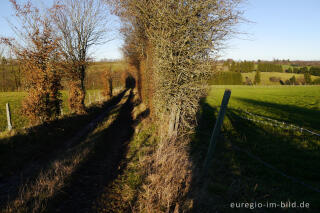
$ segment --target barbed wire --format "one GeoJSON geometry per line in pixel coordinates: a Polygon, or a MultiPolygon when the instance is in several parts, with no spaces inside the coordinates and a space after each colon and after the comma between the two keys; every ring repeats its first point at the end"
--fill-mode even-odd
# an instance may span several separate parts
{"type": "MultiPolygon", "coordinates": [[[[245,110],[238,109],[234,108],[228,108],[243,113],[244,113],[256,118],[264,119],[266,120],[261,120],[250,118],[244,116],[238,115],[240,117],[247,120],[268,125],[271,125],[275,127],[279,127],[289,129],[297,129],[301,131],[301,132],[305,131],[311,134],[318,136],[320,136],[320,134],[314,132],[305,128],[301,127],[281,121],[280,121],[252,113],[245,110]],[[269,121],[264,121],[267,120],[269,121]]],[[[279,169],[272,165],[264,161],[250,152],[244,149],[243,149],[229,141],[231,145],[232,149],[244,153],[249,157],[275,172],[284,177],[311,190],[315,192],[320,193],[320,189],[313,186],[295,177],[286,174],[279,169]]],[[[205,134],[208,135],[210,134],[205,134]]]]}
{"type": "Polygon", "coordinates": [[[244,113],[249,115],[253,117],[254,118],[250,118],[240,115],[238,116],[244,119],[258,123],[261,123],[265,125],[269,125],[275,127],[279,127],[285,129],[291,129],[300,131],[302,134],[302,132],[306,132],[313,135],[318,136],[320,137],[320,133],[315,132],[311,130],[293,124],[287,123],[283,121],[279,121],[275,119],[273,119],[263,116],[252,113],[246,110],[244,110],[237,108],[230,108],[241,113],[244,113]],[[260,118],[258,119],[253,119],[255,118],[260,118]],[[263,120],[258,120],[260,119],[265,119],[263,120]],[[267,121],[264,120],[269,120],[267,121]]]}
{"type": "MultiPolygon", "coordinates": [[[[241,115],[237,115],[240,117],[247,120],[254,122],[259,123],[266,125],[270,125],[274,127],[281,127],[279,128],[298,130],[302,133],[304,131],[309,133],[313,135],[320,136],[320,134],[312,131],[308,129],[291,124],[281,121],[252,113],[246,110],[237,109],[235,108],[230,108],[232,109],[241,112],[239,113],[244,113],[253,117],[253,118],[246,117],[241,115]],[[253,119],[255,118],[260,118],[258,119],[253,119]],[[265,119],[263,120],[258,120],[260,119],[265,119]]],[[[237,146],[230,142],[232,146],[232,148],[238,151],[242,152],[246,154],[251,158],[257,161],[262,164],[266,167],[281,175],[282,176],[287,178],[294,182],[299,184],[315,192],[316,192],[320,193],[320,189],[314,187],[292,176],[286,174],[272,165],[264,161],[258,157],[251,153],[237,146]]]]}
{"type": "Polygon", "coordinates": [[[237,146],[230,142],[232,148],[238,151],[242,152],[246,154],[251,158],[257,161],[270,169],[284,177],[288,178],[289,179],[294,182],[304,186],[305,187],[313,191],[320,193],[320,189],[314,187],[292,176],[286,174],[272,165],[264,161],[258,157],[247,151],[237,146]]]}
{"type": "MultiPolygon", "coordinates": [[[[228,108],[251,116],[254,118],[251,118],[240,115],[237,115],[240,117],[247,120],[255,122],[282,128],[289,129],[300,130],[300,132],[306,131],[307,132],[314,135],[319,136],[320,136],[320,134],[314,132],[305,128],[301,127],[281,121],[280,121],[252,113],[246,110],[239,109],[233,108],[228,108]],[[258,119],[253,119],[255,118],[260,118],[258,119]],[[263,119],[265,120],[260,120],[263,119]]],[[[232,149],[246,154],[247,156],[260,163],[264,166],[284,177],[311,190],[315,192],[320,193],[320,189],[313,186],[295,177],[288,175],[282,171],[271,164],[268,163],[264,161],[260,158],[248,151],[244,149],[243,149],[229,141],[231,145],[232,149]]]]}

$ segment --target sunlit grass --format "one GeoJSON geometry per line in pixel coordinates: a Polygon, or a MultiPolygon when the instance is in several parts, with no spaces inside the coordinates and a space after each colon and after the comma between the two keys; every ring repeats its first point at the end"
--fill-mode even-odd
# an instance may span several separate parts
{"type": "MultiPolygon", "coordinates": [[[[216,202],[215,206],[208,205],[206,211],[214,209],[224,212],[234,212],[229,206],[231,202],[275,202],[286,201],[309,202],[312,210],[309,212],[315,212],[320,207],[317,201],[319,197],[318,193],[281,175],[272,169],[262,164],[257,158],[272,166],[278,171],[295,178],[315,188],[320,189],[319,174],[320,166],[319,162],[320,156],[320,138],[307,133],[294,130],[288,130],[270,125],[247,120],[235,109],[247,110],[253,113],[305,127],[319,130],[320,104],[320,87],[314,86],[302,87],[304,86],[262,87],[240,86],[213,86],[207,98],[203,100],[201,110],[201,121],[194,138],[191,151],[193,156],[201,166],[206,155],[210,138],[220,106],[225,88],[230,88],[232,92],[221,134],[224,136],[216,140],[217,144],[209,172],[207,192],[209,197],[215,198],[216,202]],[[241,149],[243,151],[236,150],[235,146],[241,149]],[[256,159],[246,153],[251,153],[256,159]]],[[[279,212],[279,209],[265,209],[269,212],[279,212]]]]}
{"type": "MultiPolygon", "coordinates": [[[[27,93],[25,92],[0,92],[0,131],[5,131],[7,127],[6,107],[6,103],[9,103],[10,105],[12,120],[12,124],[14,128],[18,129],[29,126],[28,125],[28,121],[26,117],[22,114],[21,109],[23,99],[26,97],[27,93]]],[[[97,102],[103,99],[103,96],[100,94],[101,90],[87,90],[86,93],[85,104],[88,106],[90,102],[93,103],[97,102]],[[90,100],[89,102],[89,98],[90,96],[90,100]]],[[[66,91],[62,91],[62,96],[63,104],[62,102],[63,109],[63,113],[65,114],[69,114],[70,110],[68,104],[68,92],[66,91]]]]}
{"type": "Polygon", "coordinates": [[[310,127],[318,130],[320,126],[320,120],[318,119],[320,116],[320,86],[280,86],[276,88],[270,87],[261,87],[257,86],[253,87],[249,86],[212,86],[209,95],[206,100],[211,106],[216,107],[220,105],[225,88],[230,88],[232,92],[229,104],[228,106],[232,108],[239,108],[242,110],[247,110],[253,113],[269,117],[275,119],[292,123],[306,127],[310,127]]]}

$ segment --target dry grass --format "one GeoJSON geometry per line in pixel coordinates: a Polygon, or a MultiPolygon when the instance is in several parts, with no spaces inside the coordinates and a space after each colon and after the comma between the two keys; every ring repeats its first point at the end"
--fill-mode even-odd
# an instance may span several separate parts
{"type": "Polygon", "coordinates": [[[97,212],[140,212],[137,207],[139,204],[138,197],[141,191],[141,186],[144,181],[146,174],[146,165],[145,163],[154,149],[155,143],[154,132],[155,128],[151,125],[144,121],[138,125],[138,128],[142,130],[135,134],[129,145],[129,149],[124,162],[122,162],[120,167],[125,167],[122,173],[106,188],[102,194],[95,203],[94,208],[97,212]]]}
{"type": "Polygon", "coordinates": [[[160,141],[156,150],[151,156],[145,159],[145,168],[147,171],[147,177],[139,198],[138,207],[139,212],[168,212],[173,210],[179,212],[186,207],[183,204],[183,200],[189,189],[191,178],[191,163],[189,160],[187,145],[187,141],[177,140],[163,140],[160,141]]]}
{"type": "MultiPolygon", "coordinates": [[[[68,150],[51,163],[46,170],[41,172],[34,182],[29,183],[21,187],[19,191],[19,194],[16,199],[9,203],[8,203],[4,212],[12,213],[19,212],[44,212],[47,206],[47,201],[52,197],[64,187],[67,180],[77,168],[86,158],[92,150],[95,144],[87,142],[91,141],[87,139],[78,145],[68,150]]],[[[122,100],[115,109],[110,112],[111,115],[105,123],[103,124],[103,128],[107,128],[116,118],[119,107],[123,102],[122,100]]],[[[102,127],[98,126],[88,137],[98,132],[102,127]]]]}
{"type": "Polygon", "coordinates": [[[29,184],[31,185],[26,185],[21,188],[17,199],[7,205],[5,212],[41,212],[45,210],[46,205],[46,201],[56,193],[59,190],[63,187],[65,182],[66,178],[70,176],[77,167],[82,160],[87,156],[90,151],[90,147],[86,147],[76,151],[68,157],[57,160],[52,163],[47,171],[41,173],[34,183],[29,184]]]}

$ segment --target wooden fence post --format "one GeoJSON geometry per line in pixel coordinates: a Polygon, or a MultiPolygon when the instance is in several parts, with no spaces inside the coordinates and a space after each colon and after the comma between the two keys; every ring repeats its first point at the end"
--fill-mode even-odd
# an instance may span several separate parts
{"type": "Polygon", "coordinates": [[[207,174],[210,163],[213,157],[214,150],[217,142],[217,138],[220,132],[221,127],[223,123],[224,118],[229,100],[231,95],[231,91],[230,89],[226,89],[224,94],[220,109],[215,125],[210,141],[210,142],[206,158],[204,163],[203,170],[203,176],[204,178],[207,174]]]}
{"type": "Polygon", "coordinates": [[[60,104],[60,116],[63,116],[64,114],[63,108],[63,104],[60,104]]]}
{"type": "Polygon", "coordinates": [[[12,130],[11,115],[10,111],[10,107],[9,103],[6,103],[6,110],[7,116],[8,130],[11,131],[12,130]]]}

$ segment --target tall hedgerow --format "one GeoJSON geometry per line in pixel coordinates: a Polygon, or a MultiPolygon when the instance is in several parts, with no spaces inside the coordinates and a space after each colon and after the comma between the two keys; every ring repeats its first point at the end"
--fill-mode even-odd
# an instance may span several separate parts
{"type": "MultiPolygon", "coordinates": [[[[144,188],[144,193],[140,196],[139,205],[140,211],[153,211],[157,212],[168,211],[173,208],[178,208],[180,202],[188,190],[192,166],[189,158],[187,149],[191,134],[196,126],[196,114],[199,109],[199,99],[206,94],[207,80],[211,73],[211,61],[215,58],[223,43],[233,31],[233,27],[239,20],[241,13],[237,8],[241,0],[197,0],[114,0],[115,9],[124,22],[126,37],[127,52],[130,59],[137,59],[136,68],[141,75],[141,67],[146,64],[143,76],[152,78],[153,93],[148,98],[152,100],[154,121],[158,124],[158,133],[160,137],[157,149],[151,158],[149,172],[144,188]]],[[[141,87],[148,83],[146,78],[142,78],[141,87]]]]}

